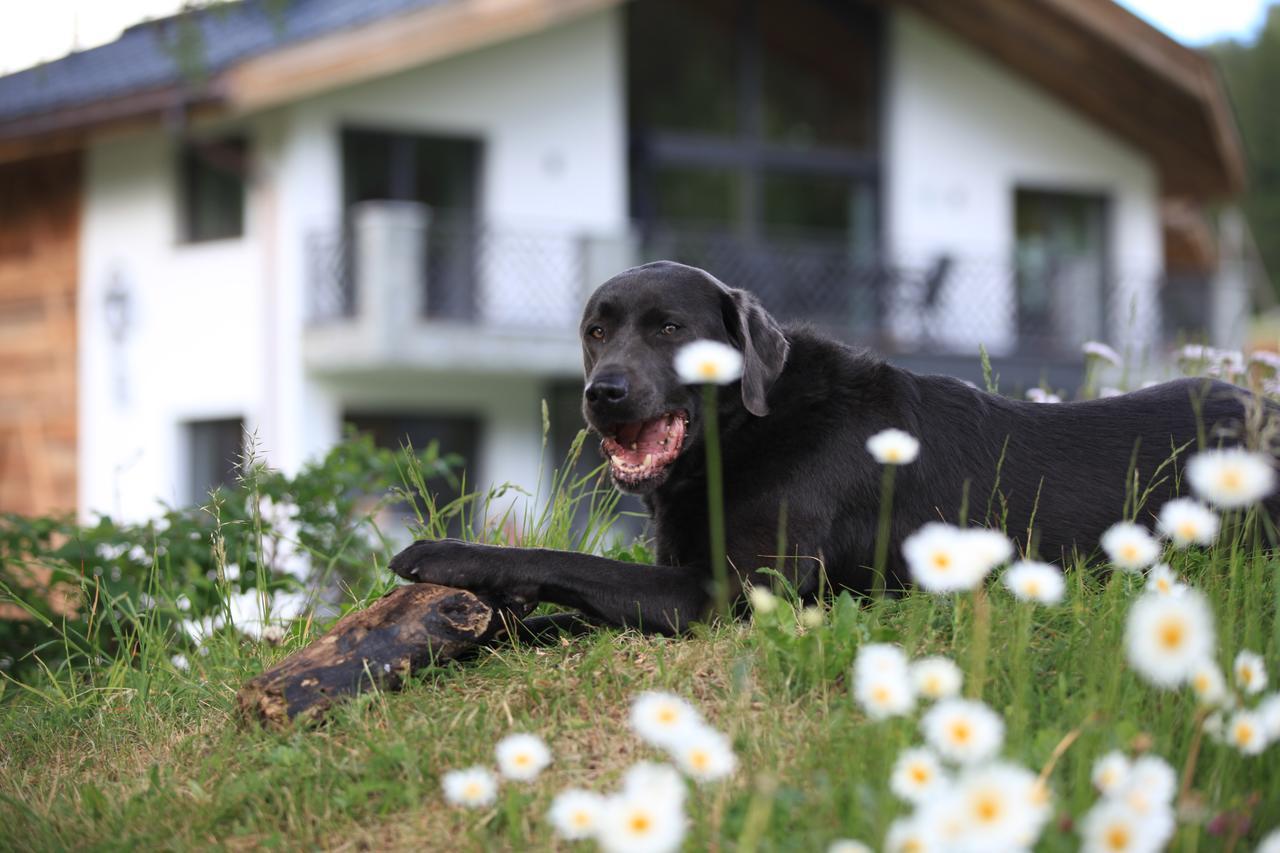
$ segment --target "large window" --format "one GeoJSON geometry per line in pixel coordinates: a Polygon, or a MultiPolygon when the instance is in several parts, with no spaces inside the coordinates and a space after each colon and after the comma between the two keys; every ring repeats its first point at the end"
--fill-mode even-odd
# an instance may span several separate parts
{"type": "Polygon", "coordinates": [[[1018,188],[1015,195],[1017,318],[1020,347],[1025,349],[1074,347],[1083,341],[1102,337],[1107,293],[1108,262],[1107,239],[1107,205],[1105,197],[1097,195],[1018,188]]]}
{"type": "Polygon", "coordinates": [[[244,229],[245,188],[247,172],[247,143],[243,137],[231,137],[212,141],[188,142],[181,150],[179,165],[182,239],[188,243],[240,237],[244,229]]]}
{"type": "Polygon", "coordinates": [[[232,486],[238,477],[245,450],[245,433],[243,420],[238,418],[223,419],[188,422],[185,427],[188,459],[188,501],[193,504],[201,504],[207,501],[210,492],[216,488],[232,486]]]}

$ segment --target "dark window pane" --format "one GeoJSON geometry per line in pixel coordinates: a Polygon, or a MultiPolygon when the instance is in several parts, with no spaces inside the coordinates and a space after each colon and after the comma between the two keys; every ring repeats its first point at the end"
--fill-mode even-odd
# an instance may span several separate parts
{"type": "Polygon", "coordinates": [[[231,486],[236,480],[244,450],[244,423],[239,418],[191,422],[187,424],[189,483],[188,499],[194,504],[204,503],[214,488],[231,486]]]}
{"type": "Polygon", "coordinates": [[[733,171],[691,167],[668,166],[656,170],[653,199],[654,214],[659,221],[717,225],[727,225],[738,220],[740,188],[740,176],[733,171]]]}
{"type": "Polygon", "coordinates": [[[737,59],[734,36],[738,10],[731,0],[642,0],[630,5],[627,22],[631,126],[721,134],[731,134],[737,129],[737,59]]]}
{"type": "Polygon", "coordinates": [[[191,143],[184,148],[181,156],[183,223],[184,239],[191,242],[238,237],[243,233],[247,144],[241,137],[210,142],[191,143]]]}
{"type": "Polygon", "coordinates": [[[877,91],[877,62],[875,46],[879,31],[876,18],[854,4],[798,0],[787,3],[763,3],[759,4],[761,48],[761,121],[765,139],[791,146],[817,145],[862,150],[875,148],[875,114],[877,91]]]}
{"type": "Polygon", "coordinates": [[[1072,349],[1081,341],[1103,336],[1103,307],[1106,303],[1107,248],[1106,243],[1106,198],[1093,195],[1018,189],[1015,196],[1015,217],[1018,329],[1023,345],[1072,349]]]}

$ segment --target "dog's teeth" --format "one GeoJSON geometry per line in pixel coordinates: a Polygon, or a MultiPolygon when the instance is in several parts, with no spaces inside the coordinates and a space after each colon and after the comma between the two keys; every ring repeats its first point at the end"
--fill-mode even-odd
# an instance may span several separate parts
{"type": "Polygon", "coordinates": [[[648,467],[652,464],[653,458],[653,454],[646,454],[643,462],[641,467],[648,467]]]}
{"type": "Polygon", "coordinates": [[[638,443],[636,442],[632,442],[630,446],[630,450],[635,451],[638,449],[638,443]]]}

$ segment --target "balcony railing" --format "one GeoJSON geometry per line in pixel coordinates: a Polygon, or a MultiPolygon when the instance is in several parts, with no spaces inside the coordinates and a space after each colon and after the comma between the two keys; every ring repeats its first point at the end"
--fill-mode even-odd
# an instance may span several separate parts
{"type": "Polygon", "coordinates": [[[1124,338],[1132,350],[1152,344],[1161,327],[1156,269],[1102,276],[1095,260],[1067,257],[1003,260],[938,254],[866,258],[830,236],[753,240],[725,231],[664,228],[621,234],[590,234],[572,230],[507,228],[456,214],[436,216],[418,204],[370,203],[357,207],[347,228],[310,238],[309,320],[314,326],[354,322],[378,313],[399,324],[408,321],[548,333],[576,329],[582,305],[595,287],[617,271],[647,260],[665,258],[702,266],[732,286],[750,289],[779,319],[806,321],[845,340],[867,344],[889,353],[974,354],[981,343],[993,354],[1075,357],[1083,340],[1124,338]]]}

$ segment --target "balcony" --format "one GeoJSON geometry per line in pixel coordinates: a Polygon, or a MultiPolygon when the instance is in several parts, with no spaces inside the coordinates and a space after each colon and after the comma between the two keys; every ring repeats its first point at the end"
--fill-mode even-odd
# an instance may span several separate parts
{"type": "Polygon", "coordinates": [[[964,362],[976,371],[979,344],[1016,374],[1025,371],[1033,384],[1044,369],[1078,371],[1081,341],[1123,336],[1129,345],[1147,346],[1160,326],[1153,271],[1101,279],[1096,260],[1026,255],[1016,261],[939,255],[862,260],[831,235],[796,235],[762,241],[711,229],[661,228],[622,234],[588,234],[567,230],[506,228],[455,215],[436,215],[421,205],[378,202],[357,206],[348,230],[313,236],[309,247],[310,279],[306,352],[309,366],[318,372],[402,367],[453,371],[575,375],[581,368],[575,333],[582,305],[595,287],[622,268],[651,259],[667,258],[703,266],[731,285],[751,290],[780,320],[809,322],[839,339],[872,347],[897,360],[924,369],[957,372],[948,365],[964,362]]]}

